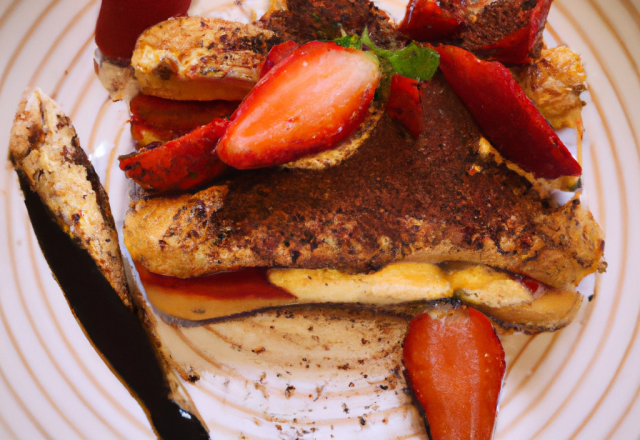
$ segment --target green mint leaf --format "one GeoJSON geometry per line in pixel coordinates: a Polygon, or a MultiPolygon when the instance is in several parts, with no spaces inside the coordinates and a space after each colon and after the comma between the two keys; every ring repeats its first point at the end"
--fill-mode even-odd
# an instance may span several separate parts
{"type": "Polygon", "coordinates": [[[351,48],[359,50],[363,49],[362,48],[362,42],[361,38],[357,35],[346,35],[342,37],[334,39],[333,42],[340,46],[347,48],[351,48]]]}
{"type": "Polygon", "coordinates": [[[374,43],[370,40],[368,29],[366,26],[362,35],[361,41],[370,48],[372,52],[374,52],[377,56],[381,58],[388,59],[393,55],[393,51],[383,49],[376,47],[374,43]]]}
{"type": "Polygon", "coordinates": [[[394,53],[389,60],[395,71],[399,74],[406,77],[418,80],[427,81],[434,75],[439,65],[439,56],[433,49],[420,47],[413,43],[403,49],[394,53]]]}
{"type": "Polygon", "coordinates": [[[388,60],[396,73],[409,78],[425,81],[429,80],[435,73],[439,65],[439,55],[433,49],[421,47],[412,42],[409,46],[399,51],[391,51],[378,48],[371,40],[367,29],[365,26],[361,40],[368,47],[380,58],[388,60]]]}

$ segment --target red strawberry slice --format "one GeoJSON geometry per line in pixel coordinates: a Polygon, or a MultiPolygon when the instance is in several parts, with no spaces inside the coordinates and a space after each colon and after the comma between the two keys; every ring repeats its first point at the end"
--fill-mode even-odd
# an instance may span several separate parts
{"type": "Polygon", "coordinates": [[[441,40],[454,35],[460,31],[464,24],[464,8],[459,1],[444,2],[432,0],[411,0],[407,6],[405,16],[399,27],[400,31],[412,39],[418,41],[426,41],[441,40]]]}
{"type": "Polygon", "coordinates": [[[503,347],[487,317],[476,310],[464,307],[448,312],[442,312],[435,318],[426,313],[412,319],[403,350],[403,361],[414,395],[424,408],[432,440],[452,440],[467,439],[488,440],[492,438],[496,418],[498,398],[506,368],[503,347]]]}
{"type": "Polygon", "coordinates": [[[259,74],[260,78],[264,77],[273,67],[281,61],[294,50],[300,46],[299,44],[293,41],[286,41],[288,42],[281,43],[271,48],[262,66],[259,74]]]}
{"type": "Polygon", "coordinates": [[[134,180],[145,189],[153,189],[161,192],[186,190],[209,182],[224,172],[226,165],[220,161],[216,154],[211,153],[230,122],[224,119],[215,119],[207,125],[200,127],[188,134],[159,146],[128,155],[119,157],[120,169],[125,171],[126,176],[134,180]]]}
{"type": "Polygon", "coordinates": [[[187,134],[201,126],[206,125],[217,118],[229,118],[239,105],[240,101],[184,101],[172,100],[139,94],[130,102],[131,122],[131,135],[140,147],[155,141],[167,142],[187,134]]]}
{"type": "Polygon", "coordinates": [[[217,147],[217,153],[221,160],[233,167],[241,169],[259,168],[282,164],[334,147],[353,133],[368,114],[368,108],[381,77],[377,57],[362,51],[342,47],[330,42],[310,42],[292,52],[265,75],[245,99],[232,118],[232,122],[217,147]]]}
{"type": "Polygon", "coordinates": [[[130,101],[130,111],[134,120],[144,125],[170,129],[191,131],[198,127],[209,123],[216,118],[227,118],[239,107],[240,101],[225,101],[221,100],[211,101],[180,101],[139,94],[130,101]]]}
{"type": "Polygon", "coordinates": [[[581,167],[571,154],[552,128],[532,103],[507,69],[499,62],[482,61],[466,50],[453,46],[438,46],[434,48],[440,54],[440,67],[447,81],[465,105],[478,124],[483,134],[504,157],[538,178],[554,179],[563,176],[580,176],[581,167]]]}
{"type": "Polygon", "coordinates": [[[392,117],[398,121],[417,139],[420,135],[422,119],[422,110],[420,97],[419,84],[417,80],[408,78],[394,73],[391,80],[390,95],[386,107],[386,112],[392,117]]]}

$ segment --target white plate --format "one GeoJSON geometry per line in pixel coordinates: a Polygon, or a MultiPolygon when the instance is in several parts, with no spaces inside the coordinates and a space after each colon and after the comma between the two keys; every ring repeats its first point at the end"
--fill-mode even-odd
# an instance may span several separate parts
{"type": "MultiPolygon", "coordinates": [[[[596,279],[596,297],[570,327],[558,333],[534,337],[516,336],[505,342],[510,359],[497,430],[497,439],[628,439],[640,437],[640,269],[640,38],[640,2],[636,0],[556,0],[549,16],[548,38],[563,42],[582,55],[588,74],[590,93],[583,95],[588,104],[584,111],[586,129],[584,168],[590,208],[606,232],[608,272],[596,279]]],[[[142,410],[99,358],[78,327],[39,250],[28,221],[15,175],[8,165],[0,169],[0,383],[0,439],[141,439],[154,437],[142,410]]],[[[84,148],[97,160],[97,168],[113,201],[115,218],[122,218],[126,206],[122,181],[111,174],[117,152],[130,148],[126,122],[128,116],[124,105],[111,103],[93,73],[92,58],[94,47],[92,33],[99,6],[98,0],[0,0],[0,136],[4,157],[13,115],[24,88],[37,85],[54,97],[73,120],[84,148]]],[[[202,0],[193,4],[194,12],[217,10],[232,18],[251,18],[250,7],[260,14],[265,3],[247,0],[243,13],[230,1],[202,0]]],[[[379,2],[399,18],[404,11],[402,3],[390,0],[379,2]]],[[[370,423],[361,434],[371,438],[387,438],[370,423]]],[[[212,434],[212,438],[239,438],[238,434],[212,434]]],[[[293,432],[281,434],[281,438],[296,438],[293,432]]],[[[394,438],[412,438],[396,431],[394,438]]]]}

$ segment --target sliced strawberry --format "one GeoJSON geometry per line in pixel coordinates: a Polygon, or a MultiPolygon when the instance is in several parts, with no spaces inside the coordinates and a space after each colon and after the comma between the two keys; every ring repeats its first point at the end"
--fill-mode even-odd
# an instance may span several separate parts
{"type": "Polygon", "coordinates": [[[216,119],[207,125],[203,126],[184,136],[154,148],[120,157],[120,167],[128,177],[134,180],[144,188],[160,191],[185,190],[208,182],[221,174],[227,168],[212,151],[228,126],[229,121],[222,119],[216,119]]]}
{"type": "Polygon", "coordinates": [[[390,94],[386,107],[386,112],[393,118],[399,121],[415,138],[419,137],[421,129],[422,110],[421,106],[420,93],[418,87],[419,81],[396,74],[394,74],[391,79],[390,94]]]}
{"type": "Polygon", "coordinates": [[[539,178],[553,179],[563,176],[580,176],[581,167],[564,145],[552,128],[532,103],[507,69],[499,62],[482,61],[466,50],[453,46],[437,46],[436,50],[440,56],[440,67],[450,85],[466,106],[480,127],[483,134],[496,149],[507,159],[539,178]]]}
{"type": "Polygon", "coordinates": [[[300,45],[293,41],[288,41],[277,45],[271,48],[264,62],[260,71],[260,79],[277,64],[281,61],[294,50],[298,48],[300,45]]]}
{"type": "Polygon", "coordinates": [[[228,117],[236,110],[240,103],[239,101],[181,101],[165,99],[147,95],[139,94],[130,102],[130,111],[137,122],[146,126],[170,129],[177,131],[184,130],[190,131],[196,128],[209,123],[215,119],[228,117]]]}
{"type": "Polygon", "coordinates": [[[425,412],[432,440],[452,440],[465,439],[488,440],[492,438],[497,412],[497,405],[505,369],[505,361],[503,348],[489,320],[481,313],[473,309],[462,307],[456,310],[441,313],[435,318],[426,313],[413,319],[404,343],[403,360],[407,376],[415,396],[425,412]]]}
{"type": "Polygon", "coordinates": [[[434,0],[411,0],[407,6],[405,16],[398,29],[410,38],[417,41],[429,41],[445,39],[454,35],[460,31],[464,24],[464,14],[459,1],[442,2],[434,0]],[[449,8],[443,8],[444,3],[448,4],[449,8]]]}
{"type": "Polygon", "coordinates": [[[380,79],[379,63],[376,57],[361,51],[342,47],[330,42],[310,42],[292,52],[265,75],[245,99],[232,118],[232,122],[217,148],[218,155],[228,165],[241,169],[258,168],[287,163],[298,158],[332,148],[352,134],[363,121],[368,112],[368,108],[380,79]]]}
{"type": "Polygon", "coordinates": [[[527,22],[527,25],[505,36],[498,41],[481,47],[480,52],[487,55],[492,59],[503,63],[516,64],[526,64],[531,62],[531,54],[538,39],[539,34],[543,31],[547,16],[551,6],[552,0],[537,0],[537,4],[530,10],[521,12],[518,20],[527,22]]]}
{"type": "Polygon", "coordinates": [[[130,109],[132,116],[130,121],[132,138],[142,147],[153,142],[159,142],[164,143],[185,135],[199,127],[207,124],[217,118],[228,118],[237,108],[240,103],[239,101],[177,101],[139,94],[130,102],[130,109]]]}

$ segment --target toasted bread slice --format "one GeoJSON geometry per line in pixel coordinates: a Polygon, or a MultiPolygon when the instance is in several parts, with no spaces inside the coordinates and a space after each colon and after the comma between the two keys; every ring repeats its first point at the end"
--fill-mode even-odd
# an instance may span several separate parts
{"type": "Polygon", "coordinates": [[[181,17],[168,20],[151,27],[141,34],[136,45],[131,62],[143,94],[178,100],[242,100],[259,78],[259,69],[271,46],[278,42],[273,32],[253,26],[214,18],[194,17],[181,17]]]}
{"type": "Polygon", "coordinates": [[[460,261],[485,264],[525,275],[558,288],[574,287],[584,276],[597,270],[602,258],[604,242],[600,228],[578,200],[561,207],[552,207],[533,190],[528,182],[502,165],[482,158],[475,150],[481,136],[471,117],[441,76],[437,75],[427,85],[423,97],[424,133],[417,143],[410,139],[387,117],[383,117],[367,142],[349,159],[339,166],[320,171],[308,170],[285,171],[274,168],[243,174],[221,186],[210,188],[194,195],[171,199],[140,200],[132,204],[126,219],[124,238],[133,258],[154,273],[185,278],[245,267],[335,268],[349,273],[373,271],[400,260],[429,262],[460,261]],[[206,201],[215,196],[216,204],[206,201]]]}
{"type": "Polygon", "coordinates": [[[33,191],[37,192],[52,212],[60,226],[77,241],[79,246],[87,250],[125,304],[131,305],[122,259],[119,249],[118,238],[111,212],[108,197],[86,155],[80,146],[75,130],[70,121],[56,103],[39,89],[35,89],[21,101],[12,129],[9,149],[11,161],[18,172],[24,173],[33,191]]]}
{"type": "MultiPolygon", "coordinates": [[[[32,187],[46,203],[62,228],[75,238],[79,245],[88,251],[106,277],[127,305],[134,303],[141,309],[141,317],[149,328],[155,328],[157,321],[136,287],[130,295],[107,195],[80,145],[72,125],[57,104],[41,91],[37,89],[21,102],[12,133],[10,153],[16,169],[27,177],[32,187]]],[[[553,319],[550,314],[554,313],[565,320],[566,306],[553,311],[546,307],[545,320],[537,325],[534,311],[540,307],[512,308],[540,302],[533,300],[527,292],[503,274],[478,266],[457,271],[455,277],[464,279],[445,279],[443,271],[432,265],[399,263],[372,274],[349,275],[335,270],[273,270],[269,276],[272,283],[294,293],[300,302],[321,304],[326,302],[364,304],[377,297],[376,305],[388,305],[449,298],[463,285],[490,296],[480,301],[462,295],[461,299],[472,303],[491,315],[496,314],[504,326],[521,329],[551,328],[553,319]],[[512,294],[508,297],[491,297],[496,291],[489,283],[504,283],[512,294]],[[486,277],[477,277],[478,270],[491,273],[486,277]]],[[[221,207],[220,202],[225,194],[217,192],[214,186],[207,201],[200,196],[198,200],[212,212],[221,207]]],[[[581,303],[578,299],[573,299],[571,310],[581,303]]],[[[578,294],[564,293],[561,297],[566,299],[578,294]]],[[[172,199],[154,199],[159,202],[170,203],[172,199]]]]}

